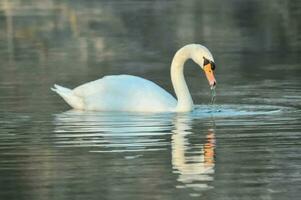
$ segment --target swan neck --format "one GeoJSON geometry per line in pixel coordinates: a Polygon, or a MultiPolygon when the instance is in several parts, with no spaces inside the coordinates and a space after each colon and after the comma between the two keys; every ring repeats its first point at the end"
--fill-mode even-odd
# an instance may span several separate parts
{"type": "Polygon", "coordinates": [[[184,65],[187,60],[191,58],[191,53],[192,49],[186,46],[177,51],[172,61],[171,68],[171,78],[174,90],[178,101],[176,109],[177,112],[184,112],[191,111],[193,107],[193,101],[188,88],[185,80],[183,71],[184,65]]]}

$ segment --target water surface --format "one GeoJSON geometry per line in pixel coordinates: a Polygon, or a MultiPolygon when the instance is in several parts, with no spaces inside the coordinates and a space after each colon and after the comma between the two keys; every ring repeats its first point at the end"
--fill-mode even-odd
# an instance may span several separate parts
{"type": "Polygon", "coordinates": [[[301,110],[300,53],[301,49],[300,30],[301,4],[297,1],[133,1],[58,1],[54,0],[34,1],[2,0],[0,4],[0,60],[0,199],[202,199],[296,199],[300,196],[301,174],[301,110]],[[50,88],[55,82],[71,88],[88,81],[94,80],[108,74],[134,74],[151,80],[173,93],[169,75],[169,65],[176,50],[186,43],[205,43],[215,56],[217,85],[215,103],[211,105],[211,92],[203,72],[190,61],[186,63],[185,73],[196,107],[192,113],[153,113],[83,112],[71,110],[50,88]]]}

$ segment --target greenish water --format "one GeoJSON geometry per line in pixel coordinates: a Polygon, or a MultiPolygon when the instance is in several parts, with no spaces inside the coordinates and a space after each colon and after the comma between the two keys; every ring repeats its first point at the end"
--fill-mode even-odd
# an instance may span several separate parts
{"type": "Polygon", "coordinates": [[[0,6],[0,199],[176,199],[276,199],[283,200],[299,199],[301,186],[301,141],[301,65],[300,58],[301,47],[300,28],[301,6],[300,1],[261,1],[257,0],[237,1],[176,1],[61,1],[51,0],[35,1],[1,0],[0,6]],[[186,63],[185,74],[196,107],[193,112],[180,114],[172,113],[149,114],[143,113],[94,112],[72,111],[50,88],[55,82],[71,88],[80,84],[97,79],[109,74],[130,74],[140,76],[151,80],[173,93],[169,75],[169,68],[172,57],[176,50],[187,43],[200,43],[206,45],[212,52],[216,62],[216,98],[212,106],[211,91],[203,72],[190,61],[186,63]]]}

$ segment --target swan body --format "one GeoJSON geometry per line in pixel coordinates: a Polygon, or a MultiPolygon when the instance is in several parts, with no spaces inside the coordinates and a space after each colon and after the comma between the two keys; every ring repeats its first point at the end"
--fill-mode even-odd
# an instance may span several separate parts
{"type": "MultiPolygon", "coordinates": [[[[77,87],[72,90],[55,84],[51,89],[62,97],[72,108],[82,110],[107,111],[121,111],[144,112],[187,112],[193,110],[193,102],[183,75],[183,67],[186,60],[191,58],[204,69],[204,64],[207,61],[213,62],[213,57],[207,48],[201,45],[195,44],[189,44],[177,51],[171,65],[171,78],[177,98],[177,100],[168,92],[153,82],[136,76],[128,75],[119,75],[105,76],[100,79],[86,83],[77,87]]],[[[213,84],[212,80],[207,79],[213,84]]]]}
{"type": "Polygon", "coordinates": [[[100,79],[86,83],[72,90],[56,85],[53,89],[55,91],[63,97],[65,101],[75,109],[88,110],[95,110],[104,111],[108,110],[113,111],[126,111],[149,112],[156,112],[173,111],[177,103],[176,99],[173,96],[153,82],[136,76],[126,75],[116,75],[112,76],[106,76],[100,79]]]}

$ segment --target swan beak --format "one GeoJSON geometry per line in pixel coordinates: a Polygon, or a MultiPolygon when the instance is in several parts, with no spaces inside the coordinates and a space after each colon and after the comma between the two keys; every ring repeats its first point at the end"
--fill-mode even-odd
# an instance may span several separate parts
{"type": "Polygon", "coordinates": [[[212,68],[212,64],[210,63],[209,63],[203,67],[203,69],[206,75],[206,77],[208,81],[211,88],[214,88],[216,86],[216,82],[212,68]]]}

